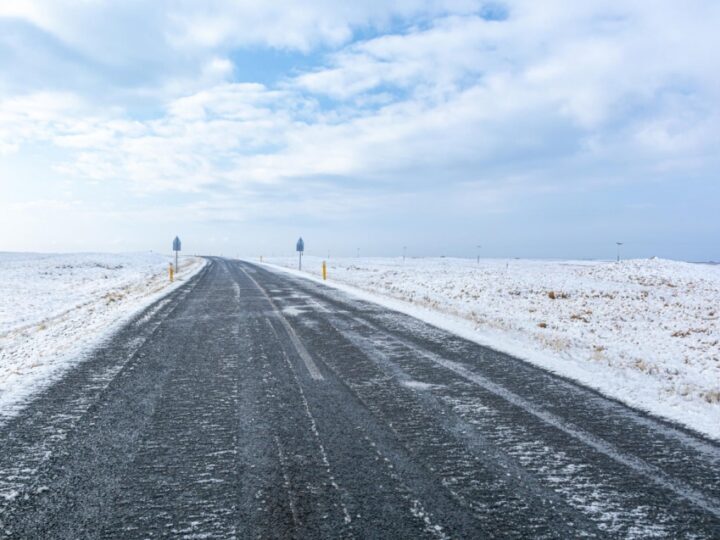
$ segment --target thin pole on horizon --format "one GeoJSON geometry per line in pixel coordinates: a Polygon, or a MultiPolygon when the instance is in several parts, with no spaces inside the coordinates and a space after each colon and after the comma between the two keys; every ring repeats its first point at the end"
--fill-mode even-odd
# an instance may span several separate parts
{"type": "Polygon", "coordinates": [[[617,262],[620,262],[620,249],[624,242],[616,242],[617,248],[617,262]]]}
{"type": "Polygon", "coordinates": [[[360,254],[360,249],[358,246],[357,251],[357,258],[359,258],[360,254]]]}
{"type": "Polygon", "coordinates": [[[405,262],[407,246],[403,246],[403,263],[405,262]]]}
{"type": "Polygon", "coordinates": [[[477,264],[479,264],[480,258],[480,250],[482,246],[480,245],[478,245],[476,246],[478,251],[477,256],[477,264]]]}

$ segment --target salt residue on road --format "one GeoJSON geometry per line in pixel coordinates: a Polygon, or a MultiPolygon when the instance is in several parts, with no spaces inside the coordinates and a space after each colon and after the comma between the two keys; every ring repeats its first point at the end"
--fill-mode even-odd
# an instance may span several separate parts
{"type": "MultiPolygon", "coordinates": [[[[347,259],[328,260],[329,284],[345,284],[372,294],[370,298],[578,381],[629,404],[684,424],[720,440],[720,266],[695,264],[655,259],[612,262],[504,260],[430,259],[347,259]]],[[[306,256],[303,271],[317,276],[321,275],[321,258],[306,256]]],[[[292,269],[297,266],[296,258],[266,258],[271,263],[292,269]]]]}
{"type": "Polygon", "coordinates": [[[157,254],[51,254],[0,253],[0,415],[11,414],[18,404],[78,362],[96,345],[135,314],[159,298],[181,285],[204,265],[204,260],[196,258],[182,258],[179,277],[173,284],[169,283],[168,272],[169,257],[157,254]]]}

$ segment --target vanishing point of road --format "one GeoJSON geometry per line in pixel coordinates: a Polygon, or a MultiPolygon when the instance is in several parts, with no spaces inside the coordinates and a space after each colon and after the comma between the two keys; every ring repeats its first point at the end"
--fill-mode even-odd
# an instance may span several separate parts
{"type": "Polygon", "coordinates": [[[140,314],[93,353],[13,416],[0,421],[0,538],[136,538],[720,538],[720,446],[686,430],[638,412],[572,382],[413,319],[313,282],[246,263],[215,258],[189,282],[140,314]]]}

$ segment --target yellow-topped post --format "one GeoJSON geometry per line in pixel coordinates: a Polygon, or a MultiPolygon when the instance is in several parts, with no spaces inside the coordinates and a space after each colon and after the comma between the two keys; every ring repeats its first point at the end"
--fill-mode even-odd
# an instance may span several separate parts
{"type": "Polygon", "coordinates": [[[174,280],[174,267],[172,263],[169,263],[169,276],[170,282],[173,282],[174,280]]]}
{"type": "Polygon", "coordinates": [[[326,280],[327,278],[327,268],[326,261],[323,261],[322,266],[322,274],[323,280],[326,280]]]}

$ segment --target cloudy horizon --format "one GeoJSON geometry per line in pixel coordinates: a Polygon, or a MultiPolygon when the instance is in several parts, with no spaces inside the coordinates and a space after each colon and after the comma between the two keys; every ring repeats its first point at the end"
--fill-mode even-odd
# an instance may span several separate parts
{"type": "Polygon", "coordinates": [[[405,246],[411,255],[476,256],[478,244],[487,257],[613,258],[618,241],[623,241],[623,256],[718,261],[720,141],[719,3],[708,0],[683,2],[531,1],[412,0],[342,4],[326,1],[257,3],[223,0],[207,2],[7,1],[0,5],[0,251],[112,251],[167,250],[174,235],[180,235],[188,252],[254,255],[290,252],[300,234],[313,254],[398,256],[405,246]]]}

